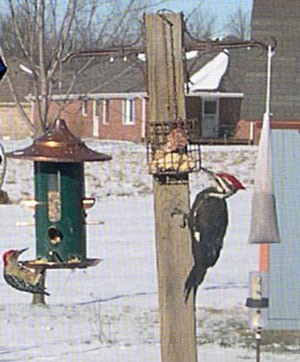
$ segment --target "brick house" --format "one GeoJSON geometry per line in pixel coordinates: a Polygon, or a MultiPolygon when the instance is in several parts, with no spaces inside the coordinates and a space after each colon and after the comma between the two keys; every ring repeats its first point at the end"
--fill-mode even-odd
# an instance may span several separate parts
{"type": "MultiPolygon", "coordinates": [[[[125,140],[139,142],[145,139],[147,116],[147,98],[145,68],[145,63],[143,59],[126,60],[117,59],[113,62],[100,60],[81,74],[73,88],[72,93],[67,95],[67,87],[71,77],[69,70],[66,66],[57,76],[57,80],[53,85],[52,99],[49,111],[49,117],[53,119],[57,117],[64,118],[68,123],[73,133],[82,137],[93,137],[103,139],[125,140]]],[[[214,140],[227,138],[231,136],[240,118],[241,103],[243,98],[243,67],[248,56],[247,51],[240,49],[227,52],[203,54],[192,57],[188,60],[188,66],[190,77],[186,93],[186,110],[187,118],[198,118],[200,133],[203,143],[214,140]]],[[[0,86],[0,137],[7,137],[18,138],[28,136],[29,132],[21,121],[13,102],[6,79],[0,86]]],[[[36,117],[34,100],[29,96],[32,85],[29,76],[20,70],[20,64],[16,62],[14,69],[10,69],[20,80],[18,89],[21,99],[24,99],[28,113],[32,118],[36,117]]]]}
{"type": "MultiPolygon", "coordinates": [[[[257,141],[259,137],[259,122],[264,111],[266,74],[266,54],[255,50],[240,49],[230,51],[227,55],[214,53],[202,54],[190,59],[187,64],[191,82],[186,93],[186,108],[187,118],[198,118],[202,143],[226,139],[232,136],[236,139],[257,141]],[[218,77],[212,77],[217,72],[218,77]]],[[[63,69],[57,76],[57,81],[53,86],[54,91],[50,111],[50,118],[59,116],[66,119],[74,133],[86,137],[97,137],[107,139],[142,141],[145,136],[145,126],[147,119],[147,97],[145,67],[145,62],[140,59],[105,61],[98,59],[94,66],[88,69],[81,75],[70,96],[66,97],[66,88],[68,81],[68,69],[63,69]],[[68,98],[68,104],[59,115],[58,108],[68,98]]],[[[276,54],[272,63],[272,82],[271,109],[275,122],[289,121],[296,127],[300,122],[299,55],[300,39],[298,35],[300,11],[300,5],[293,0],[254,0],[252,15],[252,39],[268,43],[273,42],[272,37],[276,38],[277,42],[276,54]]],[[[24,137],[29,135],[29,131],[21,120],[17,111],[5,77],[0,84],[0,137],[24,137]]],[[[15,66],[8,70],[18,76],[18,90],[21,100],[25,102],[27,112],[32,119],[35,113],[34,106],[27,96],[32,88],[30,77],[19,69],[18,64],[19,60],[15,60],[15,66]]]]}
{"type": "MultiPolygon", "coordinates": [[[[11,92],[7,79],[5,75],[0,84],[0,138],[8,137],[13,139],[24,138],[30,136],[29,128],[26,125],[21,119],[20,115],[11,92]]],[[[32,103],[25,98],[30,91],[32,86],[29,76],[20,70],[20,60],[16,58],[10,60],[12,67],[8,71],[11,73],[13,77],[17,77],[18,81],[16,83],[16,90],[25,112],[32,117],[32,103]]]]}
{"type": "MultiPolygon", "coordinates": [[[[125,62],[119,59],[111,63],[107,62],[95,65],[82,74],[75,86],[73,93],[68,96],[68,103],[58,115],[68,121],[74,133],[86,137],[94,137],[102,139],[108,139],[127,140],[139,142],[144,140],[146,135],[147,109],[148,102],[143,61],[133,63],[129,61],[125,62]]],[[[240,111],[243,94],[241,86],[242,77],[238,76],[241,71],[241,58],[245,59],[247,51],[243,50],[235,50],[228,53],[203,54],[200,58],[195,57],[189,60],[189,67],[191,75],[186,96],[186,110],[187,118],[198,118],[200,132],[203,142],[231,136],[240,118],[240,111]]],[[[67,99],[63,87],[54,91],[50,112],[52,118],[57,117],[59,106],[67,99]]]]}
{"type": "Polygon", "coordinates": [[[229,52],[223,52],[216,54],[205,54],[201,56],[200,60],[203,64],[196,64],[198,71],[192,73],[191,80],[192,85],[190,91],[186,97],[186,110],[188,118],[196,117],[199,121],[200,132],[203,143],[208,142],[212,139],[223,139],[233,136],[236,127],[240,119],[240,114],[241,106],[244,95],[243,90],[244,70],[244,66],[248,58],[248,50],[244,49],[236,49],[229,52]],[[203,70],[204,83],[200,81],[198,85],[192,82],[203,70]],[[205,74],[206,69],[213,78],[209,80],[209,75],[205,74]],[[217,75],[216,79],[213,77],[217,75]]]}
{"type": "MultiPolygon", "coordinates": [[[[88,94],[83,97],[80,95],[70,95],[68,104],[60,113],[60,117],[66,120],[74,133],[83,137],[93,137],[103,139],[125,140],[139,142],[145,138],[146,107],[147,103],[147,97],[146,93],[133,93],[104,93],[88,94]]],[[[50,110],[50,117],[55,118],[58,113],[58,108],[65,96],[54,95],[50,110]]]]}

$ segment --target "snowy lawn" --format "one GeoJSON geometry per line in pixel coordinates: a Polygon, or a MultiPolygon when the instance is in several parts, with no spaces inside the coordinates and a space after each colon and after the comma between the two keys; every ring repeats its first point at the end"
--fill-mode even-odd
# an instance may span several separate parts
{"type": "MultiPolygon", "coordinates": [[[[111,154],[115,158],[110,163],[86,163],[87,187],[87,196],[93,195],[98,199],[96,205],[88,211],[88,221],[104,221],[103,225],[88,225],[88,256],[103,258],[102,262],[96,267],[85,270],[67,271],[49,271],[47,275],[47,286],[51,295],[47,300],[48,305],[44,307],[30,306],[31,296],[8,287],[2,278],[0,282],[1,297],[0,302],[0,361],[87,361],[131,362],[142,361],[160,362],[156,275],[156,260],[152,188],[152,178],[147,173],[145,150],[143,146],[126,142],[107,142],[87,141],[88,145],[95,149],[111,154]]],[[[250,270],[257,270],[258,258],[258,247],[247,243],[250,220],[250,207],[256,151],[256,147],[236,146],[219,147],[208,146],[203,148],[203,165],[216,171],[225,171],[235,174],[247,186],[247,191],[240,192],[229,200],[230,223],[221,257],[216,266],[210,270],[203,285],[199,288],[197,300],[197,334],[199,361],[255,361],[254,341],[248,327],[245,301],[248,295],[248,276],[250,270]]],[[[22,198],[33,194],[32,162],[9,160],[8,171],[3,189],[8,192],[14,203],[0,208],[1,232],[1,252],[10,248],[31,247],[23,258],[34,258],[35,235],[33,225],[23,226],[33,222],[33,212],[19,204],[22,198]]],[[[297,344],[281,346],[278,342],[271,342],[262,349],[262,360],[272,362],[300,360],[295,353],[299,351],[297,344]]],[[[193,174],[191,178],[191,198],[207,184],[208,180],[201,174],[193,174]]],[[[7,151],[23,147],[31,141],[8,142],[3,143],[7,151]]]]}

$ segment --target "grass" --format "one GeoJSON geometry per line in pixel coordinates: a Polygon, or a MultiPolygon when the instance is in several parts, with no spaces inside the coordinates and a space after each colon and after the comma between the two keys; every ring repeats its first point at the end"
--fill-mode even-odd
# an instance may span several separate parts
{"type": "Polygon", "coordinates": [[[300,349],[300,331],[292,331],[286,330],[282,331],[274,330],[265,330],[262,334],[262,338],[261,342],[262,346],[264,346],[266,350],[270,351],[274,349],[281,352],[287,352],[285,351],[295,352],[299,353],[300,349]]]}
{"type": "MultiPolygon", "coordinates": [[[[197,342],[199,345],[210,344],[216,344],[225,348],[232,347],[249,348],[254,350],[256,346],[255,334],[254,331],[249,328],[248,321],[248,311],[244,308],[223,309],[209,308],[199,308],[197,311],[197,342]]],[[[283,353],[299,353],[300,349],[300,331],[262,330],[261,348],[262,352],[283,353]]]]}

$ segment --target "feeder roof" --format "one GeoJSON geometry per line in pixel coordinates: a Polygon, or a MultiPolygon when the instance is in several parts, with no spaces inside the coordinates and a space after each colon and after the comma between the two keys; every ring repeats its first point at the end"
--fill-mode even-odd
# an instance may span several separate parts
{"type": "Polygon", "coordinates": [[[44,135],[34,140],[32,145],[26,148],[10,152],[6,154],[9,157],[21,159],[28,159],[33,161],[48,162],[61,162],[72,163],[88,161],[108,161],[112,157],[106,154],[97,152],[87,147],[83,141],[71,133],[65,121],[61,119],[57,119],[47,131],[44,135]]]}

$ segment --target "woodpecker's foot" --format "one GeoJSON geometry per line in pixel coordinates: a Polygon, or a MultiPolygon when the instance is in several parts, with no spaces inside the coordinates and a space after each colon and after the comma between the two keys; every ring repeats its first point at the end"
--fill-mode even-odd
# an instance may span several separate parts
{"type": "Polygon", "coordinates": [[[176,215],[182,215],[183,219],[182,225],[181,223],[180,226],[181,228],[185,228],[187,224],[187,217],[188,217],[186,213],[183,211],[177,208],[174,208],[172,212],[171,213],[171,217],[174,217],[176,215]]]}

